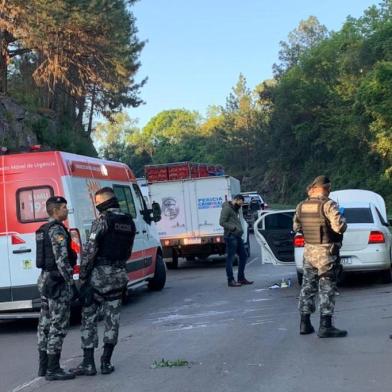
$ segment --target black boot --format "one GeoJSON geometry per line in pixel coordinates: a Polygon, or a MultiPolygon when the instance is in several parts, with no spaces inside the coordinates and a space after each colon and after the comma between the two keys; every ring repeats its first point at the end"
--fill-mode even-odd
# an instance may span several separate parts
{"type": "Polygon", "coordinates": [[[315,332],[310,320],[310,314],[301,314],[300,330],[300,334],[302,335],[311,334],[315,332]]]}
{"type": "Polygon", "coordinates": [[[330,315],[321,315],[320,320],[320,325],[318,333],[318,336],[321,338],[345,337],[347,335],[347,331],[343,330],[340,330],[336,328],[332,325],[332,316],[330,315]]]}
{"type": "Polygon", "coordinates": [[[39,350],[39,365],[38,376],[41,377],[45,376],[46,374],[47,369],[48,365],[48,359],[47,352],[43,350],[39,350]]]}
{"type": "Polygon", "coordinates": [[[59,363],[60,357],[60,353],[56,353],[58,354],[48,354],[48,365],[45,379],[49,381],[60,380],[60,381],[65,380],[74,379],[75,375],[71,373],[66,372],[61,368],[59,363]]]}
{"type": "Polygon", "coordinates": [[[112,354],[114,349],[114,345],[106,343],[104,346],[104,349],[103,354],[101,358],[101,373],[104,374],[109,374],[113,372],[115,370],[113,365],[110,364],[112,354]]]}
{"type": "Polygon", "coordinates": [[[83,361],[75,368],[70,369],[70,372],[78,376],[84,375],[89,376],[93,376],[97,374],[97,372],[94,359],[94,348],[88,348],[83,350],[84,352],[83,361]]]}

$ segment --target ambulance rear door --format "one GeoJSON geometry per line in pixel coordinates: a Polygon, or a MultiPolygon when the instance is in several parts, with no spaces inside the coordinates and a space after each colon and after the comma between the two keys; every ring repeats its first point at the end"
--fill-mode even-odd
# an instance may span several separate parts
{"type": "MultiPolygon", "coordinates": [[[[1,193],[2,197],[0,197],[0,248],[2,251],[2,257],[0,257],[0,309],[2,308],[1,303],[11,301],[11,284],[10,265],[8,256],[8,245],[9,241],[8,236],[6,230],[5,199],[5,195],[4,197],[6,191],[5,184],[1,182],[1,193]]],[[[4,157],[2,157],[2,161],[4,162],[4,157]]],[[[4,167],[3,162],[2,163],[2,168],[4,167]]]]}
{"type": "Polygon", "coordinates": [[[35,232],[41,225],[47,222],[46,201],[49,197],[60,193],[58,184],[54,179],[49,178],[45,179],[31,179],[9,182],[6,183],[5,199],[7,250],[9,262],[12,301],[19,301],[29,300],[40,297],[36,285],[40,270],[36,268],[36,255],[35,232]]]}

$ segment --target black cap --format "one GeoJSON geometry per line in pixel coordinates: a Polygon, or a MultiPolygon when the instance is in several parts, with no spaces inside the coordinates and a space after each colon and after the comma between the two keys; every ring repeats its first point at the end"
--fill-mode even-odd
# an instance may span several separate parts
{"type": "Polygon", "coordinates": [[[234,200],[240,200],[244,201],[244,199],[243,195],[239,194],[238,194],[234,196],[233,199],[234,200]]]}
{"type": "Polygon", "coordinates": [[[46,206],[48,206],[50,204],[67,204],[67,201],[64,197],[60,196],[53,196],[46,200],[46,206]]]}
{"type": "Polygon", "coordinates": [[[308,189],[310,189],[314,187],[326,187],[331,185],[331,181],[330,180],[327,176],[323,175],[319,175],[321,176],[316,177],[313,181],[308,187],[308,189]]]}

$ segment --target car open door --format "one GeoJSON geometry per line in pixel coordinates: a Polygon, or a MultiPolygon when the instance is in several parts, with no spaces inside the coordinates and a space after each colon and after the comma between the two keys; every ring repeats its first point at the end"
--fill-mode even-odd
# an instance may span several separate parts
{"type": "Polygon", "coordinates": [[[280,211],[271,211],[260,216],[256,221],[254,227],[254,231],[256,239],[261,248],[261,259],[263,264],[288,265],[294,265],[294,253],[293,240],[294,234],[292,230],[293,222],[293,217],[296,210],[282,210],[280,211]]]}

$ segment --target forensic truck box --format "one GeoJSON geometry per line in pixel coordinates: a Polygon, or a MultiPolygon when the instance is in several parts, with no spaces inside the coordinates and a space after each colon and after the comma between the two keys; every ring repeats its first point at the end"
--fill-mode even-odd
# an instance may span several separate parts
{"type": "Polygon", "coordinates": [[[40,304],[37,282],[40,270],[36,268],[36,255],[35,232],[48,218],[45,207],[46,201],[52,195],[63,195],[68,201],[69,216],[65,224],[69,228],[72,238],[72,247],[77,251],[79,260],[83,245],[88,237],[92,221],[98,216],[94,204],[94,195],[97,190],[106,186],[112,187],[119,201],[122,211],[132,214],[137,230],[132,254],[126,264],[130,287],[148,282],[150,288],[158,290],[164,287],[166,276],[166,271],[159,239],[156,233],[154,220],[158,220],[160,212],[147,207],[133,172],[125,164],[58,151],[39,151],[0,156],[0,253],[0,318],[4,318],[6,312],[25,311],[25,314],[39,308],[40,304]]]}
{"type": "MultiPolygon", "coordinates": [[[[167,262],[168,268],[177,268],[179,256],[192,260],[196,258],[204,259],[213,254],[225,255],[225,245],[223,235],[223,228],[219,223],[221,208],[223,202],[232,200],[233,196],[240,193],[240,183],[238,179],[224,175],[216,176],[192,178],[168,181],[153,181],[149,180],[148,185],[150,201],[160,204],[162,214],[161,219],[157,224],[157,228],[165,259],[172,259],[167,262]]],[[[248,226],[240,210],[240,217],[244,231],[243,239],[249,255],[249,241],[248,226]]]]}

